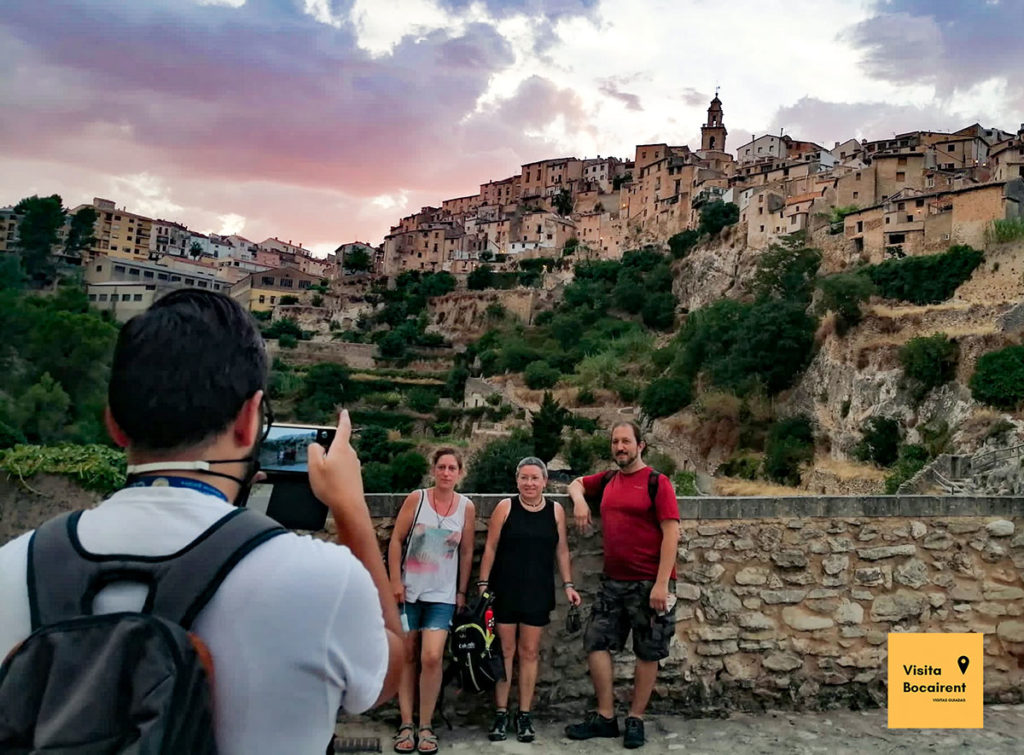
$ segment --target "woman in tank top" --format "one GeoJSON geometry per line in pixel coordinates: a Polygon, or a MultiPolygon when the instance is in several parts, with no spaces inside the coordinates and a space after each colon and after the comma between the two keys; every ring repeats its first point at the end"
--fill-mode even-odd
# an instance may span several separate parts
{"type": "Polygon", "coordinates": [[[454,490],[463,470],[461,455],[454,448],[441,448],[434,453],[432,470],[435,486],[410,493],[403,503],[396,519],[389,546],[389,576],[405,630],[405,659],[399,691],[401,724],[394,738],[395,752],[437,752],[438,742],[432,727],[432,719],[442,679],[442,661],[448,630],[455,611],[464,607],[471,569],[475,526],[474,503],[454,490]],[[413,719],[417,687],[419,692],[418,729],[413,719]]]}
{"type": "Polygon", "coordinates": [[[519,692],[519,710],[514,721],[518,741],[531,742],[535,736],[530,714],[538,667],[538,652],[543,629],[550,621],[550,613],[555,605],[554,569],[557,562],[567,600],[576,607],[582,602],[572,582],[570,554],[567,541],[565,512],[560,504],[546,499],[543,494],[547,483],[547,468],[542,460],[529,456],[517,464],[516,478],[519,495],[499,502],[491,516],[484,553],[481,560],[479,589],[491,589],[495,593],[494,613],[506,665],[506,680],[497,684],[495,693],[497,712],[488,736],[491,741],[505,740],[509,722],[507,709],[514,658],[518,658],[519,692]]]}

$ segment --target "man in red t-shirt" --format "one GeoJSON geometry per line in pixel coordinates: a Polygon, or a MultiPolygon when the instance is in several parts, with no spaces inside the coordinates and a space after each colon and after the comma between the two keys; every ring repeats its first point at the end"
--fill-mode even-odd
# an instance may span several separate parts
{"type": "MultiPolygon", "coordinates": [[[[643,716],[656,681],[659,661],[668,656],[675,623],[673,609],[675,597],[669,580],[674,580],[679,534],[679,512],[675,493],[667,476],[659,473],[653,503],[648,483],[653,470],[640,458],[645,445],[638,425],[625,421],[612,426],[611,451],[620,471],[608,480],[600,500],[604,555],[604,576],[583,638],[598,706],[583,722],[565,727],[568,738],[618,737],[619,729],[613,701],[613,670],[611,652],[621,650],[631,631],[636,659],[633,699],[625,723],[624,746],[631,749],[644,745],[643,716]]],[[[591,523],[591,512],[585,496],[596,497],[604,484],[605,472],[575,479],[568,487],[577,524],[582,530],[591,523]]]]}

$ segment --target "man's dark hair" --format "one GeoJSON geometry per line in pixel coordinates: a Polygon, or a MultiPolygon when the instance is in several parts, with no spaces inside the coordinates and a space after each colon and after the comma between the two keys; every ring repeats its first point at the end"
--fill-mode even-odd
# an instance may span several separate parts
{"type": "Polygon", "coordinates": [[[255,321],[234,299],[219,293],[189,289],[172,292],[122,326],[114,351],[108,395],[111,414],[135,448],[150,451],[169,451],[199,445],[224,431],[237,416],[245,401],[267,385],[268,359],[263,340],[255,321]]]}
{"type": "Polygon", "coordinates": [[[643,434],[641,428],[635,421],[617,421],[611,426],[610,434],[614,433],[615,430],[621,427],[629,427],[632,429],[637,445],[643,443],[643,434]]]}

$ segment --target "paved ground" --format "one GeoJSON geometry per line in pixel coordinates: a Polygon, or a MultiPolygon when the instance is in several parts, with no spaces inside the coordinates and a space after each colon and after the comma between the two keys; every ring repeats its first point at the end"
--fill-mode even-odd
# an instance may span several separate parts
{"type": "MultiPolygon", "coordinates": [[[[886,710],[803,713],[778,712],[754,716],[739,714],[727,719],[686,719],[669,716],[653,716],[647,722],[648,745],[639,752],[649,753],[678,752],[690,755],[729,755],[764,754],[823,755],[893,753],[975,753],[989,755],[1024,753],[1024,706],[993,705],[985,707],[985,728],[980,730],[889,730],[886,726],[886,710]]],[[[441,752],[461,753],[538,755],[542,753],[571,753],[593,755],[624,752],[620,740],[590,740],[586,742],[572,742],[564,737],[561,724],[538,721],[538,739],[532,744],[522,744],[512,739],[503,743],[489,743],[483,729],[476,727],[457,728],[449,733],[443,726],[437,731],[441,738],[441,752]]],[[[391,730],[382,723],[362,719],[338,725],[341,737],[380,737],[383,753],[391,752],[391,730]]]]}

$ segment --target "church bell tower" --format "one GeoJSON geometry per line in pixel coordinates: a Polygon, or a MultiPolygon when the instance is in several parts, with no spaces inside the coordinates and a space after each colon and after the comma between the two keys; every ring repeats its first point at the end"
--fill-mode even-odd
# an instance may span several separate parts
{"type": "Polygon", "coordinates": [[[716,87],[716,93],[707,111],[707,123],[701,127],[701,150],[725,152],[727,131],[724,124],[722,106],[716,87]]]}

